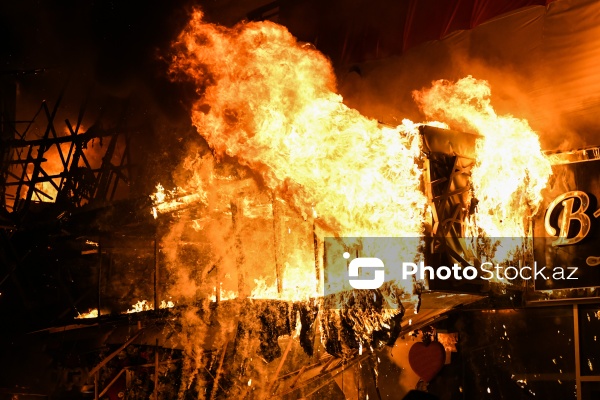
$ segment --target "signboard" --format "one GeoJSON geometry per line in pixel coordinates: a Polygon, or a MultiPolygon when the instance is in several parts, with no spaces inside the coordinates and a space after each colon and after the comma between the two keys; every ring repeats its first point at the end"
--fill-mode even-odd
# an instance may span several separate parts
{"type": "Polygon", "coordinates": [[[534,221],[534,258],[538,265],[545,266],[549,270],[560,267],[573,272],[572,279],[554,279],[549,273],[546,278],[536,277],[534,284],[535,290],[572,289],[595,287],[600,287],[600,206],[598,202],[600,195],[600,160],[593,160],[557,165],[553,166],[553,175],[543,193],[544,200],[534,221]]]}

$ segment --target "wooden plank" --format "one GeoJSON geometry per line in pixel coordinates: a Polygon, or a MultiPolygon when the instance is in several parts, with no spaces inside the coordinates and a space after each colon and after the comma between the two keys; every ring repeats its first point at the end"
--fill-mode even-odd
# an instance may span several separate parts
{"type": "Polygon", "coordinates": [[[119,378],[126,370],[126,368],[124,368],[119,371],[119,372],[108,384],[100,393],[98,397],[102,397],[119,378]]]}
{"type": "Polygon", "coordinates": [[[143,329],[140,329],[139,331],[134,334],[131,338],[103,360],[90,371],[88,375],[90,376],[96,373],[97,372],[105,365],[116,356],[124,349],[136,339],[143,331],[143,329]]]}
{"type": "Polygon", "coordinates": [[[306,368],[306,366],[303,366],[300,370],[297,375],[294,379],[290,386],[290,388],[294,388],[294,387],[304,372],[306,368]]]}
{"type": "Polygon", "coordinates": [[[97,371],[96,371],[94,375],[94,396],[95,400],[99,400],[99,375],[97,371]]]}
{"type": "Polygon", "coordinates": [[[222,372],[223,364],[226,353],[227,348],[229,342],[226,342],[221,353],[220,357],[219,362],[215,376],[213,378],[213,388],[211,392],[210,400],[215,400],[217,397],[218,389],[220,388],[219,381],[222,372]]]}
{"type": "Polygon", "coordinates": [[[269,386],[269,394],[271,394],[272,390],[273,387],[281,370],[289,352],[290,351],[293,340],[294,339],[290,336],[288,339],[288,343],[280,361],[277,368],[273,378],[269,386]]]}

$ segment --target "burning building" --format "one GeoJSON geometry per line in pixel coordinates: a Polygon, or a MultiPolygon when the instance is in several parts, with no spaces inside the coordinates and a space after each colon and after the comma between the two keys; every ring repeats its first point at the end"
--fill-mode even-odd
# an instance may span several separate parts
{"type": "Polygon", "coordinates": [[[18,25],[27,8],[6,7],[7,31],[23,35],[7,52],[0,90],[2,173],[0,183],[2,229],[0,303],[4,324],[0,396],[8,398],[187,399],[262,398],[379,398],[500,399],[504,398],[593,399],[598,393],[598,270],[598,128],[594,116],[600,79],[596,72],[599,5],[588,0],[545,2],[479,2],[436,5],[411,1],[389,4],[296,2],[152,5],[142,7],[92,4],[62,8],[82,33],[79,39],[54,24],[66,17],[33,15],[65,46],[90,46],[78,60],[61,46],[54,50],[70,67],[50,65],[44,49],[51,41],[18,25]],[[23,58],[12,62],[10,51],[23,58]]]}

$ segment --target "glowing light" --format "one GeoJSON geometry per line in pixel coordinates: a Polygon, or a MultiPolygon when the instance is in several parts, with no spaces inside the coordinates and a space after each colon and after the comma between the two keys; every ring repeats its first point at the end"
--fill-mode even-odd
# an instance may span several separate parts
{"type": "Polygon", "coordinates": [[[87,312],[81,313],[76,317],[74,318],[78,319],[97,318],[98,316],[98,309],[91,309],[87,312]]]}
{"type": "Polygon", "coordinates": [[[472,172],[472,181],[475,197],[479,200],[478,211],[470,222],[466,236],[480,236],[478,228],[491,237],[523,237],[528,235],[529,220],[537,211],[542,199],[541,192],[545,187],[552,172],[550,161],[542,153],[538,136],[530,127],[526,120],[516,118],[510,115],[502,116],[496,114],[490,102],[491,89],[487,83],[469,76],[454,83],[444,80],[435,81],[431,89],[413,93],[415,98],[427,116],[441,119],[454,129],[481,134],[482,138],[477,140],[476,147],[477,160],[472,172]]]}

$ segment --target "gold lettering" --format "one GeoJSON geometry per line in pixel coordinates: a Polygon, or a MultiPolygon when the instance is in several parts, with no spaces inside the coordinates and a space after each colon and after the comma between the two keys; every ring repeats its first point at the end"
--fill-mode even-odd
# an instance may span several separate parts
{"type": "Polygon", "coordinates": [[[560,246],[571,245],[579,242],[586,237],[590,230],[590,218],[585,212],[589,205],[589,197],[585,192],[579,191],[570,191],[559,196],[551,202],[547,209],[545,219],[545,228],[548,234],[552,236],[557,236],[556,230],[551,224],[551,216],[556,206],[560,203],[563,207],[563,211],[559,221],[559,228],[558,239],[552,242],[552,246],[560,246]],[[570,227],[573,220],[578,221],[580,226],[578,233],[572,238],[568,237],[570,227]],[[576,198],[582,203],[576,211],[573,210],[576,198]]]}

